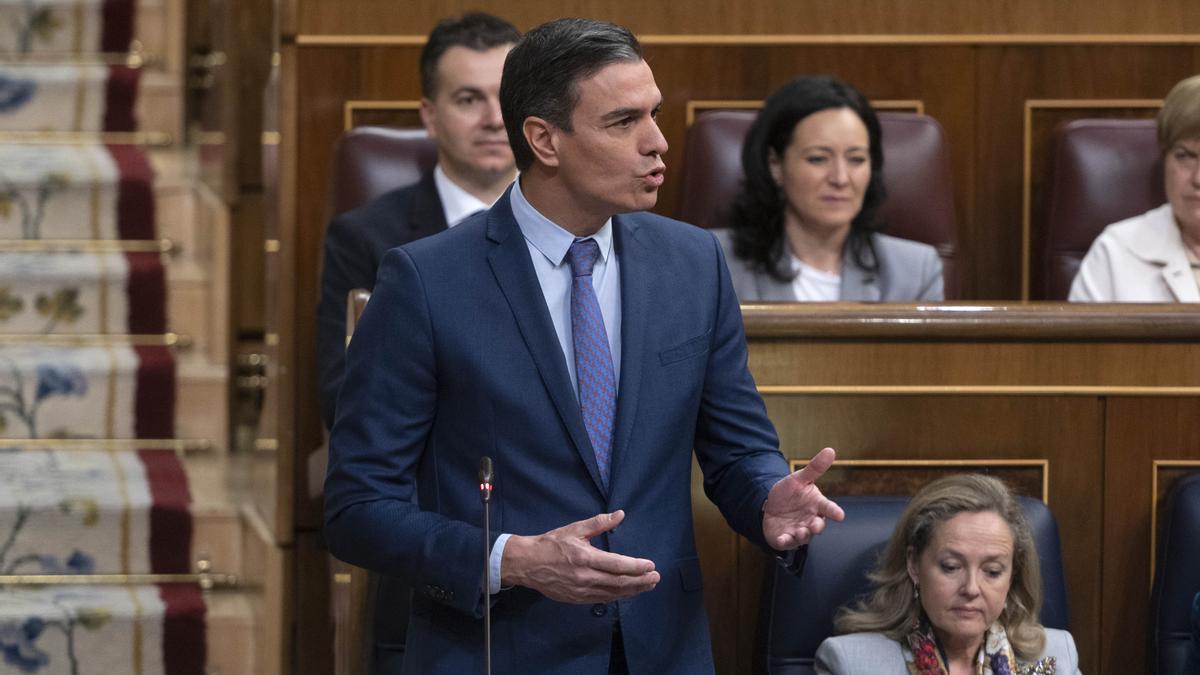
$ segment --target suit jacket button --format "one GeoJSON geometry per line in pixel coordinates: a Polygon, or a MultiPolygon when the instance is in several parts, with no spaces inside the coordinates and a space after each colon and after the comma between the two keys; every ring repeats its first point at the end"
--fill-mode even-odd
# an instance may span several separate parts
{"type": "Polygon", "coordinates": [[[606,615],[607,611],[607,606],[602,603],[597,603],[592,605],[591,609],[591,613],[596,617],[602,617],[606,615]]]}

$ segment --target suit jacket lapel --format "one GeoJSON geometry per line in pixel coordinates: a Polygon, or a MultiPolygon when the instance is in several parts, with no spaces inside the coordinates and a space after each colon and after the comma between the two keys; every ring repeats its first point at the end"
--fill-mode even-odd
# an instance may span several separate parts
{"type": "Polygon", "coordinates": [[[879,272],[867,272],[854,263],[853,259],[848,250],[843,255],[841,278],[841,301],[860,301],[875,302],[880,300],[882,296],[882,290],[879,284],[879,272]]]}
{"type": "Polygon", "coordinates": [[[444,209],[432,173],[428,173],[423,176],[414,193],[409,207],[407,220],[411,233],[410,241],[437,233],[447,228],[444,209]]]}
{"type": "Polygon", "coordinates": [[[621,359],[615,426],[611,451],[610,482],[610,493],[622,474],[621,468],[632,459],[626,452],[631,434],[635,424],[642,373],[645,369],[654,367],[653,363],[645,363],[648,356],[647,343],[650,303],[656,289],[662,287],[657,282],[656,266],[653,256],[656,252],[647,234],[641,231],[635,218],[630,216],[615,216],[613,220],[614,246],[619,259],[622,314],[621,359]]]}
{"type": "Polygon", "coordinates": [[[528,247],[512,214],[507,192],[487,214],[487,237],[496,244],[488,256],[489,265],[507,301],[544,384],[565,427],[599,491],[604,492],[593,450],[586,432],[581,412],[539,282],[530,260],[528,247]]]}

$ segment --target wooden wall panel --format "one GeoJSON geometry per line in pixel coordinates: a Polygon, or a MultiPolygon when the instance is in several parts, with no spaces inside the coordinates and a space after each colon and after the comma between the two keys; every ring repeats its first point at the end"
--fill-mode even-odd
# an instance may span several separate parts
{"type": "Polygon", "coordinates": [[[1109,672],[1152,672],[1145,649],[1144,632],[1129,634],[1134,620],[1149,616],[1150,585],[1153,571],[1150,564],[1151,522],[1158,495],[1154,494],[1154,462],[1166,460],[1200,460],[1200,399],[1192,398],[1157,401],[1131,398],[1114,398],[1109,401],[1106,426],[1107,444],[1102,508],[1105,523],[1104,544],[1102,550],[1104,577],[1102,602],[1105,609],[1101,661],[1112,666],[1109,672]]]}
{"type": "MultiPolygon", "coordinates": [[[[1021,297],[1022,252],[1020,227],[1023,215],[1023,148],[1025,103],[1032,99],[1160,99],[1175,82],[1195,72],[1197,53],[1196,47],[1104,46],[984,47],[979,50],[978,71],[977,126],[976,207],[960,242],[966,258],[977,266],[974,272],[965,273],[964,297],[995,299],[1021,297]]],[[[1048,146],[1035,148],[1032,154],[1039,158],[1049,157],[1053,150],[1048,146]]]]}
{"type": "Polygon", "coordinates": [[[1119,0],[1074,0],[1067,2],[1046,2],[1042,0],[1010,0],[1001,4],[984,0],[751,0],[696,0],[685,3],[610,2],[605,0],[533,0],[481,4],[465,0],[416,0],[399,4],[393,0],[356,0],[351,12],[344,0],[298,0],[297,30],[302,34],[425,35],[439,17],[480,9],[503,15],[523,29],[560,16],[587,16],[619,22],[641,33],[668,34],[891,34],[1150,33],[1177,33],[1200,24],[1200,7],[1190,0],[1156,0],[1140,4],[1119,0]]]}
{"type": "Polygon", "coordinates": [[[1054,133],[1057,128],[1074,120],[1089,118],[1126,119],[1153,119],[1161,106],[1161,99],[1136,100],[1070,99],[1045,100],[1031,100],[1026,102],[1025,126],[1027,143],[1024,148],[1023,162],[1029,169],[1024,179],[1023,193],[1029,196],[1023,205],[1022,224],[1023,235],[1029,242],[1028,249],[1023,252],[1022,288],[1024,297],[1043,298],[1046,279],[1046,244],[1048,235],[1050,199],[1054,174],[1055,154],[1054,133]]]}

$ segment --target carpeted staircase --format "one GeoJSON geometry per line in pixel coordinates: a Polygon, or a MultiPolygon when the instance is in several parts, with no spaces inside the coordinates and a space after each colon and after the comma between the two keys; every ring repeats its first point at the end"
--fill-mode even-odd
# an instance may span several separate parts
{"type": "MultiPolygon", "coordinates": [[[[129,57],[137,10],[134,0],[0,0],[0,674],[237,675],[253,671],[216,641],[245,631],[248,615],[234,597],[204,588],[208,577],[196,576],[196,559],[213,554],[214,571],[235,573],[239,535],[236,514],[223,492],[220,450],[225,444],[222,412],[209,430],[202,413],[185,426],[207,432],[200,438],[180,438],[177,407],[190,397],[179,364],[223,384],[207,346],[219,338],[204,335],[205,354],[183,354],[168,300],[183,298],[184,327],[202,331],[212,292],[199,246],[182,256],[183,282],[172,282],[175,259],[163,252],[156,201],[167,189],[138,131],[140,58],[129,57]]],[[[176,229],[202,226],[207,219],[180,214],[196,200],[175,199],[176,229]]],[[[171,233],[194,244],[203,235],[171,233]]],[[[168,156],[165,164],[186,166],[187,162],[168,156]]]]}

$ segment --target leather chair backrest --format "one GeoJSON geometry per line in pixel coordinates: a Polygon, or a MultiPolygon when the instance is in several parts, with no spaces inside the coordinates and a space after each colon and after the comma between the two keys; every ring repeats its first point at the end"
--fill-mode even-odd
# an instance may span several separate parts
{"type": "MultiPolygon", "coordinates": [[[[774,675],[809,675],[815,672],[813,666],[816,651],[823,640],[834,634],[833,618],[837,610],[868,592],[871,585],[866,576],[883,550],[908,499],[901,497],[842,497],[834,499],[846,510],[844,522],[830,522],[824,532],[812,541],[801,575],[793,576],[776,563],[764,598],[767,668],[774,675]]],[[[1031,527],[1040,558],[1044,603],[1040,620],[1048,627],[1066,629],[1068,623],[1066,593],[1057,525],[1050,511],[1041,501],[1021,496],[1019,501],[1031,527]]]]}
{"type": "Polygon", "coordinates": [[[1045,239],[1044,246],[1033,249],[1042,252],[1043,281],[1040,299],[1065,300],[1084,256],[1094,240],[1107,225],[1145,212],[1165,202],[1161,155],[1158,149],[1155,120],[1080,119],[1061,125],[1055,132],[1054,172],[1043,230],[1045,239]]]}
{"type": "MultiPolygon", "coordinates": [[[[947,299],[957,297],[956,235],[957,229],[947,145],[942,127],[931,117],[909,113],[881,112],[879,116],[884,158],[884,181],[888,196],[878,216],[885,225],[884,231],[898,237],[927,243],[937,248],[943,263],[947,299]]],[[[723,110],[702,113],[688,130],[684,157],[681,220],[707,228],[728,227],[732,206],[744,177],[740,161],[743,141],[758,111],[723,110]]]]}
{"type": "Polygon", "coordinates": [[[360,126],[345,132],[335,145],[328,205],[330,210],[329,217],[351,210],[391,190],[418,182],[423,174],[432,171],[437,161],[437,147],[422,128],[396,128],[372,126],[360,126]]]}
{"type": "Polygon", "coordinates": [[[1168,496],[1163,527],[1157,549],[1155,577],[1152,594],[1150,647],[1156,671],[1159,675],[1182,675],[1192,672],[1185,665],[1191,652],[1197,648],[1193,641],[1190,618],[1193,599],[1200,590],[1200,473],[1194,473],[1178,481],[1168,496]]]}

